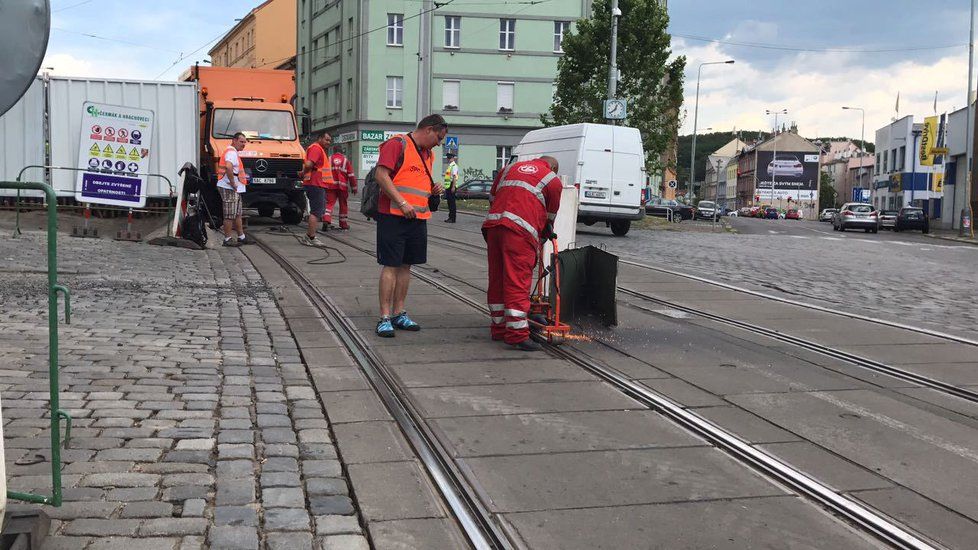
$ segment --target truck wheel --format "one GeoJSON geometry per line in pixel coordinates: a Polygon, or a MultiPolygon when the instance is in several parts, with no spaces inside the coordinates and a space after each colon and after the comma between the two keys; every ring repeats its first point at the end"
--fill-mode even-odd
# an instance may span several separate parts
{"type": "Polygon", "coordinates": [[[262,217],[266,217],[270,218],[274,216],[275,206],[271,204],[264,203],[257,205],[258,215],[262,217]]]}
{"type": "Polygon", "coordinates": [[[612,233],[616,236],[623,236],[627,234],[630,228],[631,220],[615,220],[610,222],[610,226],[612,233]]]}
{"type": "Polygon", "coordinates": [[[281,219],[284,224],[291,225],[298,225],[302,220],[302,212],[294,207],[286,207],[280,209],[281,219]]]}

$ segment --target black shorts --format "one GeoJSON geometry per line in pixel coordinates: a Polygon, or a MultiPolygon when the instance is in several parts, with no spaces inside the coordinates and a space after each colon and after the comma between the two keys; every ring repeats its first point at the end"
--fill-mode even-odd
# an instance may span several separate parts
{"type": "Polygon", "coordinates": [[[326,210],[326,188],[308,185],[304,185],[303,188],[309,203],[310,213],[317,218],[323,218],[326,210]]]}
{"type": "Polygon", "coordinates": [[[398,267],[402,265],[413,265],[426,263],[427,241],[427,220],[409,219],[399,216],[378,213],[376,227],[376,240],[377,260],[379,264],[390,267],[398,267]]]}

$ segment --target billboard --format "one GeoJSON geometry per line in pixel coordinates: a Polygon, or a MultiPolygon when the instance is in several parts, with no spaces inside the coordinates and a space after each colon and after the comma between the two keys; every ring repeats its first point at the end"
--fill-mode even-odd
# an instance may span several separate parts
{"type": "Polygon", "coordinates": [[[819,177],[819,155],[815,153],[780,151],[757,151],[755,195],[763,201],[786,200],[799,200],[812,201],[817,198],[819,177]]]}

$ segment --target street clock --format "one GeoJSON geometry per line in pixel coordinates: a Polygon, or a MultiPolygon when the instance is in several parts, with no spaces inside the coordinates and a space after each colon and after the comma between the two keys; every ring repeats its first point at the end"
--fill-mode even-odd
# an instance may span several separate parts
{"type": "Polygon", "coordinates": [[[604,118],[610,120],[623,120],[626,118],[627,108],[627,102],[623,99],[609,99],[604,101],[604,118]]]}

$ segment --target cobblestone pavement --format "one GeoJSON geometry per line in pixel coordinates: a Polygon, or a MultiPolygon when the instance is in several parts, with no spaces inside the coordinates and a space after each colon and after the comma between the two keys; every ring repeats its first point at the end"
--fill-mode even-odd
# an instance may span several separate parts
{"type": "MultiPolygon", "coordinates": [[[[325,548],[358,550],[368,548],[326,417],[294,340],[268,288],[240,250],[193,251],[66,237],[59,239],[61,281],[73,291],[72,324],[61,326],[61,404],[75,419],[70,445],[63,453],[64,506],[43,508],[54,520],[46,548],[55,549],[325,548]]],[[[50,493],[45,255],[43,234],[31,232],[18,239],[0,238],[0,372],[8,485],[11,490],[50,493]]]]}
{"type": "Polygon", "coordinates": [[[978,247],[905,233],[833,233],[830,225],[811,222],[739,220],[734,227],[750,224],[753,234],[632,231],[624,238],[615,238],[602,231],[579,226],[578,245],[603,245],[610,251],[643,262],[734,284],[747,284],[775,290],[822,305],[844,308],[894,321],[925,324],[930,327],[974,336],[978,320],[978,310],[970,306],[978,280],[978,247]]]}

